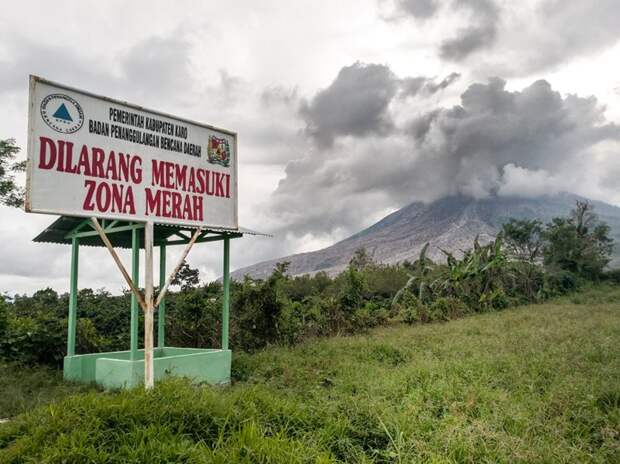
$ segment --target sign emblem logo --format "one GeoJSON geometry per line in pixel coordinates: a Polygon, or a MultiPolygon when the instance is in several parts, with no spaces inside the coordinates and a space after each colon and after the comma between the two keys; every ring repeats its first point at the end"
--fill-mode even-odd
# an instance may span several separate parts
{"type": "Polygon", "coordinates": [[[214,136],[210,134],[208,141],[208,161],[213,164],[218,164],[227,167],[230,165],[231,155],[230,145],[227,139],[214,136]]]}
{"type": "Polygon", "coordinates": [[[63,94],[51,94],[43,98],[40,109],[42,118],[49,127],[58,132],[68,134],[75,133],[82,127],[84,120],[84,114],[81,106],[75,99],[63,94]]]}

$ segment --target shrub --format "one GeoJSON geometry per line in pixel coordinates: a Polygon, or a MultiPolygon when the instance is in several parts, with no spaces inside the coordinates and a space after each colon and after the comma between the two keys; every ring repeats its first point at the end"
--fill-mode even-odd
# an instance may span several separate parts
{"type": "Polygon", "coordinates": [[[106,350],[106,341],[99,333],[97,329],[91,320],[87,318],[81,318],[77,320],[76,341],[76,353],[85,353],[100,352],[106,350]]]}
{"type": "Polygon", "coordinates": [[[2,296],[0,296],[0,340],[3,339],[7,329],[8,321],[8,316],[9,312],[8,305],[2,296]]]}
{"type": "Polygon", "coordinates": [[[620,284],[620,269],[615,269],[607,271],[603,274],[603,279],[612,282],[616,284],[620,284]]]}
{"type": "Polygon", "coordinates": [[[305,314],[306,310],[303,304],[297,301],[286,304],[284,304],[280,312],[277,323],[279,339],[283,343],[291,345],[296,343],[303,337],[305,322],[305,314]]]}
{"type": "Polygon", "coordinates": [[[498,288],[493,291],[482,293],[479,300],[480,308],[483,311],[495,310],[502,309],[508,307],[509,303],[508,297],[505,292],[502,288],[498,288]]]}
{"type": "Polygon", "coordinates": [[[429,308],[408,290],[402,293],[400,306],[403,308],[402,313],[403,321],[408,324],[413,324],[419,322],[426,322],[430,320],[429,308]]]}
{"type": "Polygon", "coordinates": [[[578,277],[572,272],[564,270],[556,271],[545,274],[545,282],[544,284],[545,290],[548,296],[563,295],[577,289],[578,285],[578,277]]]}
{"type": "Polygon", "coordinates": [[[440,297],[431,304],[428,311],[430,320],[435,321],[446,320],[444,321],[460,317],[467,312],[467,307],[462,301],[457,298],[451,297],[440,297]]]}
{"type": "Polygon", "coordinates": [[[41,312],[32,316],[20,317],[8,316],[4,335],[0,341],[0,351],[3,357],[29,365],[36,364],[45,364],[59,366],[63,360],[66,348],[66,320],[60,319],[47,312],[41,312]]]}
{"type": "Polygon", "coordinates": [[[354,311],[352,322],[353,330],[362,331],[385,323],[388,317],[388,311],[373,302],[367,302],[364,306],[354,311]]]}

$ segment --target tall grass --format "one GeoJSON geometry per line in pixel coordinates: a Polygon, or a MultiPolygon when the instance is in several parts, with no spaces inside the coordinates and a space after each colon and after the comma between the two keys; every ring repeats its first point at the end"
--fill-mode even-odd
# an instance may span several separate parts
{"type": "Polygon", "coordinates": [[[442,323],[374,329],[367,335],[310,340],[292,348],[270,348],[253,355],[237,355],[234,364],[235,385],[224,389],[192,385],[182,380],[166,380],[149,393],[140,390],[106,393],[93,392],[75,395],[16,417],[11,423],[0,426],[0,462],[119,462],[205,462],[290,463],[331,462],[596,462],[620,462],[620,288],[607,287],[591,291],[591,303],[571,302],[570,297],[541,305],[529,306],[442,323]]]}
{"type": "Polygon", "coordinates": [[[62,381],[62,372],[56,369],[41,366],[37,367],[28,367],[4,362],[0,362],[0,419],[5,419],[22,412],[30,410],[37,406],[49,403],[75,393],[85,392],[98,389],[94,386],[62,381]]]}

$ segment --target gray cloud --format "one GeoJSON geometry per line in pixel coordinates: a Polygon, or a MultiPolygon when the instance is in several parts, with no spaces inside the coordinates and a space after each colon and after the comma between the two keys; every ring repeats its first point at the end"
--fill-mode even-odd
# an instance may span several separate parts
{"type": "MultiPolygon", "coordinates": [[[[473,84],[461,96],[461,105],[428,113],[414,120],[410,125],[408,131],[416,141],[416,146],[419,156],[416,165],[438,172],[451,182],[441,186],[436,194],[461,193],[482,196],[494,193],[501,186],[504,168],[509,164],[532,171],[542,171],[555,174],[587,157],[591,156],[590,149],[600,142],[620,140],[620,126],[605,121],[604,110],[594,97],[583,98],[573,95],[563,97],[545,81],[537,81],[519,92],[507,92],[504,80],[495,78],[484,84],[473,84]]],[[[567,178],[566,188],[573,187],[567,178]]]]}
{"type": "Polygon", "coordinates": [[[434,78],[430,78],[422,76],[405,78],[400,80],[399,83],[401,89],[399,94],[403,97],[411,97],[419,95],[426,96],[432,95],[448,87],[460,78],[460,73],[453,72],[438,82],[434,78]]]}
{"type": "Polygon", "coordinates": [[[401,80],[401,94],[403,97],[414,96],[418,95],[426,86],[429,80],[427,77],[421,76],[411,77],[405,78],[401,80]]]}
{"type": "Polygon", "coordinates": [[[620,6],[617,0],[600,0],[594,1],[572,0],[544,0],[537,9],[537,21],[521,22],[513,29],[507,31],[501,45],[506,48],[517,47],[519,53],[517,59],[507,63],[497,57],[499,71],[503,67],[507,73],[520,74],[539,71],[552,68],[575,57],[598,52],[612,46],[620,40],[620,6]]]}
{"type": "Polygon", "coordinates": [[[192,75],[189,56],[191,46],[188,41],[184,39],[182,35],[173,35],[169,37],[152,36],[145,39],[133,46],[121,61],[121,68],[124,80],[123,87],[128,87],[132,94],[137,94],[143,97],[155,92],[159,99],[163,95],[167,97],[182,94],[186,94],[195,81],[192,75]],[[183,92],[178,91],[183,88],[183,92]]]}
{"type": "MultiPolygon", "coordinates": [[[[453,72],[439,81],[432,77],[419,76],[400,79],[385,65],[357,63],[342,68],[333,82],[326,88],[320,91],[309,101],[303,100],[298,111],[306,124],[305,132],[321,148],[330,148],[337,137],[346,136],[384,136],[390,134],[393,128],[393,122],[389,110],[389,104],[397,94],[401,98],[420,96],[428,97],[450,86],[460,77],[459,73],[453,72]]],[[[287,103],[295,100],[296,92],[292,93],[276,88],[266,90],[262,95],[263,103],[272,103],[280,101],[287,103]]]]}
{"type": "Polygon", "coordinates": [[[440,56],[447,61],[459,62],[481,49],[491,47],[495,42],[497,35],[500,16],[500,9],[494,0],[446,0],[441,2],[434,0],[400,0],[395,3],[396,15],[390,19],[396,19],[410,16],[419,20],[425,20],[442,15],[456,13],[458,17],[464,17],[468,25],[457,29],[455,34],[443,40],[439,49],[440,56]]]}
{"type": "MultiPolygon", "coordinates": [[[[388,138],[375,134],[350,137],[333,146],[327,157],[310,148],[304,156],[288,163],[285,175],[272,197],[271,208],[282,220],[281,231],[301,235],[308,234],[342,236],[371,223],[377,213],[388,211],[416,200],[433,200],[446,195],[459,194],[481,197],[497,194],[539,194],[544,191],[568,190],[587,194],[589,189],[605,189],[604,179],[594,170],[596,149],[602,144],[613,144],[617,148],[620,141],[620,127],[606,120],[603,106],[593,97],[563,96],[542,79],[518,91],[507,91],[504,79],[492,78],[488,82],[471,84],[462,95],[460,104],[416,114],[416,105],[404,101],[397,114],[390,109],[390,101],[384,102],[386,116],[394,122],[388,138]]],[[[321,128],[321,121],[312,121],[321,128]]],[[[339,124],[330,118],[330,124],[339,124]]]]}
{"type": "Polygon", "coordinates": [[[444,59],[452,61],[461,61],[473,53],[479,50],[493,45],[497,35],[497,25],[499,18],[499,9],[493,0],[454,0],[453,4],[455,8],[468,11],[471,21],[473,25],[460,29],[455,36],[444,41],[440,47],[440,56],[444,59]]]}
{"type": "Polygon", "coordinates": [[[358,62],[352,65],[342,68],[335,79],[329,87],[320,91],[308,102],[304,102],[299,110],[307,125],[307,134],[314,138],[320,146],[327,147],[331,146],[336,136],[360,136],[370,134],[385,134],[392,128],[392,122],[387,111],[389,103],[396,93],[397,87],[397,79],[387,66],[376,64],[365,64],[358,62]]]}
{"type": "Polygon", "coordinates": [[[465,23],[453,33],[448,33],[441,43],[438,51],[441,58],[447,61],[467,63],[475,67],[479,75],[523,76],[554,68],[575,58],[602,51],[612,46],[620,40],[620,9],[617,0],[586,1],[582,0],[542,0],[533,6],[523,5],[510,9],[507,4],[494,0],[445,0],[441,2],[417,2],[395,1],[396,14],[386,19],[411,18],[431,20],[447,18],[465,23]],[[485,51],[484,56],[476,52],[485,51]]]}
{"type": "Polygon", "coordinates": [[[620,39],[620,9],[617,0],[584,1],[580,0],[544,0],[531,11],[526,14],[512,14],[498,30],[495,46],[485,54],[484,59],[473,59],[470,64],[475,66],[480,75],[500,74],[504,76],[523,76],[547,70],[552,70],[574,59],[599,53],[615,45],[620,39]]]}
{"type": "Polygon", "coordinates": [[[433,16],[437,12],[439,5],[437,0],[400,0],[396,3],[398,8],[402,13],[410,15],[418,19],[427,19],[433,16]]]}
{"type": "Polygon", "coordinates": [[[28,75],[33,74],[63,82],[83,82],[89,85],[102,85],[105,80],[110,77],[104,66],[98,63],[95,59],[81,56],[65,48],[41,43],[37,43],[18,35],[14,35],[9,38],[3,37],[4,45],[8,48],[10,59],[5,61],[0,61],[0,94],[4,93],[21,92],[27,91],[28,85],[28,75]]]}
{"type": "Polygon", "coordinates": [[[99,50],[90,50],[85,56],[71,48],[33,42],[23,36],[15,35],[5,38],[4,43],[7,48],[10,59],[0,64],[3,71],[0,75],[0,93],[18,93],[26,91],[28,87],[27,80],[29,74],[35,74],[48,79],[87,89],[95,89],[99,93],[115,96],[122,98],[132,94],[132,100],[139,99],[141,103],[159,107],[162,98],[169,102],[180,102],[179,95],[187,95],[188,89],[196,84],[191,68],[189,57],[191,46],[181,35],[175,34],[168,37],[152,36],[135,43],[126,53],[111,63],[101,55],[99,50]]]}
{"type": "Polygon", "coordinates": [[[298,94],[298,90],[296,87],[290,88],[286,88],[282,86],[270,86],[262,91],[260,98],[262,104],[266,107],[281,104],[281,105],[290,106],[297,103],[299,98],[298,94]]]}
{"type": "Polygon", "coordinates": [[[441,44],[440,51],[440,55],[443,59],[457,62],[462,60],[471,54],[481,49],[492,45],[496,37],[497,33],[495,24],[490,23],[480,26],[472,27],[468,27],[460,30],[457,36],[446,40],[441,44]]]}

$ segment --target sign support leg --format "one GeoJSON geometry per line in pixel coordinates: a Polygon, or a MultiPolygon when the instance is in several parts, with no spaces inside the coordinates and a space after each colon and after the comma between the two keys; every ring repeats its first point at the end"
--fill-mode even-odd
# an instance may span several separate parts
{"type": "Polygon", "coordinates": [[[69,306],[68,323],[67,346],[67,356],[75,356],[76,335],[77,313],[77,299],[79,248],[79,239],[74,237],[72,240],[71,259],[70,278],[70,295],[69,306]]]}
{"type": "MultiPolygon", "coordinates": [[[[130,333],[130,360],[137,360],[138,345],[139,315],[139,304],[136,296],[132,291],[131,300],[131,310],[130,333]]],[[[132,281],[138,285],[139,279],[139,252],[140,248],[139,241],[139,229],[132,229],[132,281]]]]}
{"type": "Polygon", "coordinates": [[[144,355],[145,371],[144,375],[145,387],[148,390],[154,388],[154,372],[153,349],[153,330],[154,326],[153,322],[154,313],[153,282],[153,222],[147,222],[145,228],[145,295],[144,340],[144,355]]]}
{"type": "Polygon", "coordinates": [[[114,249],[112,244],[100,224],[97,218],[91,217],[91,222],[98,233],[102,241],[110,253],[123,277],[137,299],[139,304],[145,311],[146,307],[144,299],[137,286],[130,277],[117,254],[114,249]]]}
{"type": "Polygon", "coordinates": [[[223,267],[223,295],[222,318],[222,350],[228,350],[229,346],[229,301],[230,279],[229,267],[230,247],[230,240],[228,236],[224,240],[223,267]]]}
{"type": "MultiPolygon", "coordinates": [[[[164,348],[165,344],[165,298],[163,298],[159,301],[158,310],[158,348],[164,348]]],[[[160,259],[159,282],[159,287],[160,293],[165,285],[166,275],[166,245],[160,245],[160,259]]]]}

